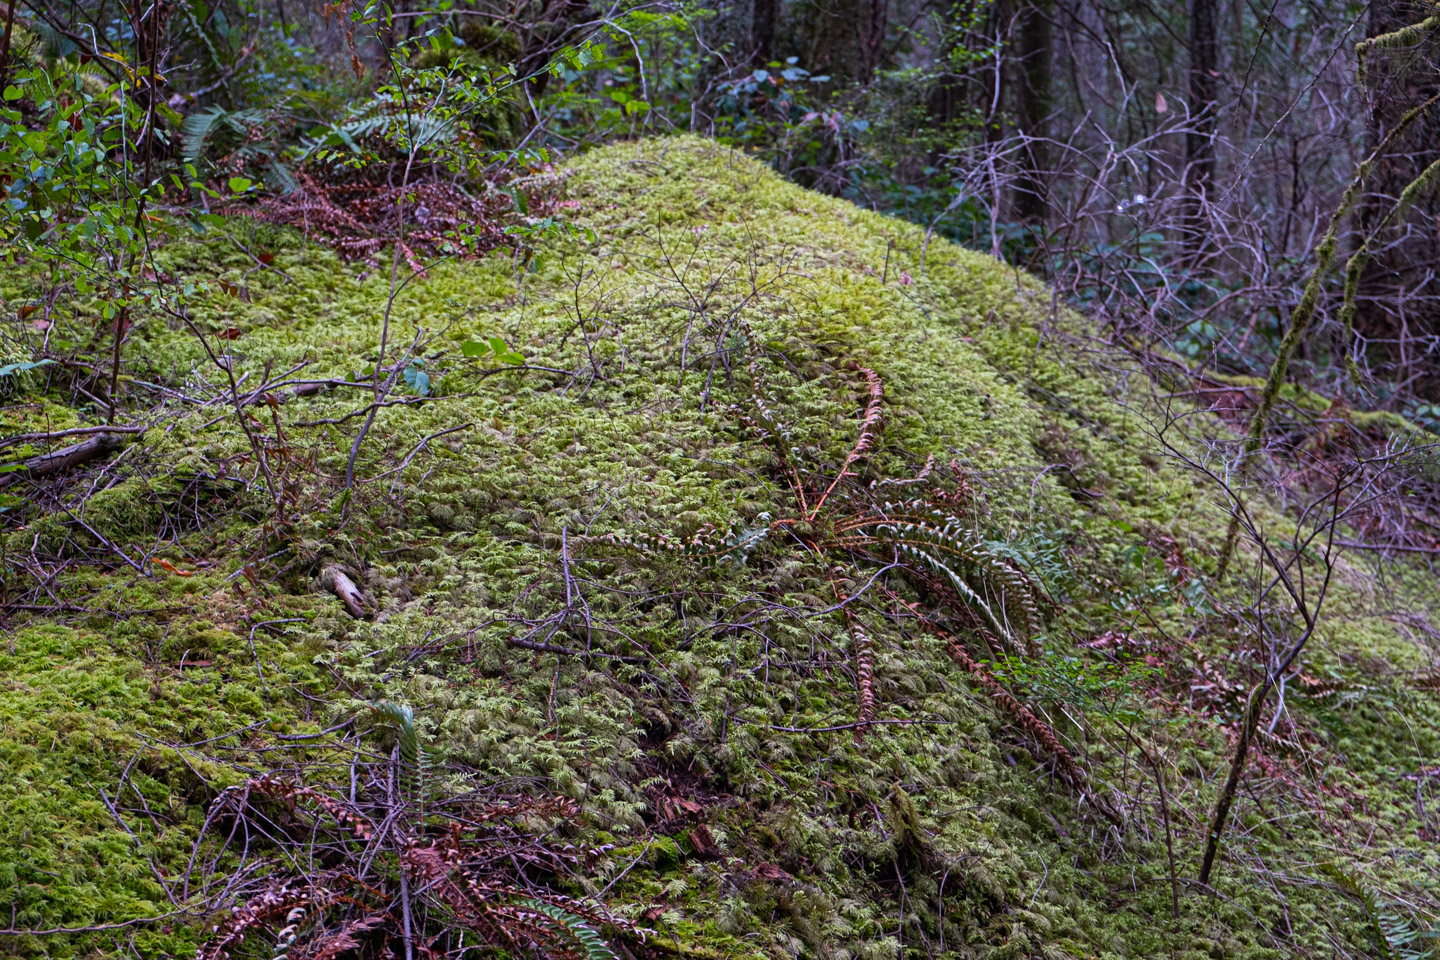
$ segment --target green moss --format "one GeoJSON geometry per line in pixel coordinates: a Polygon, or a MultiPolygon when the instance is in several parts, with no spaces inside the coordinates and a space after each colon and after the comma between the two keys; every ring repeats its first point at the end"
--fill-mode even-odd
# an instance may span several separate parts
{"type": "MultiPolygon", "coordinates": [[[[198,834],[208,796],[237,778],[233,771],[181,746],[220,737],[247,753],[247,727],[286,732],[296,729],[293,708],[264,702],[253,688],[254,667],[247,656],[232,655],[240,639],[197,622],[177,622],[169,631],[140,614],[99,629],[36,625],[10,632],[0,650],[0,822],[0,898],[14,914],[13,928],[82,926],[125,918],[157,916],[173,909],[166,889],[145,863],[153,862],[163,879],[179,877],[198,834]],[[225,683],[226,675],[250,679],[225,683]]],[[[14,938],[7,949],[23,955],[68,956],[111,955],[114,936],[14,938]]],[[[173,956],[193,946],[196,931],[183,925],[137,928],[134,943],[143,956],[173,956]]],[[[262,642],[260,655],[270,658],[270,683],[283,692],[293,684],[314,684],[315,676],[304,662],[262,642]]]]}
{"type": "MultiPolygon", "coordinates": [[[[81,769],[44,751],[37,728],[4,727],[17,798],[56,797],[41,822],[47,837],[96,834],[110,844],[101,874],[63,874],[51,895],[32,891],[20,924],[91,922],[164,909],[130,840],[88,802],[142,746],[175,822],[162,862],[190,842],[207,790],[240,774],[236,758],[165,748],[264,721],[293,725],[307,701],[287,692],[323,670],[347,691],[326,721],[374,695],[409,702],[434,749],[499,781],[575,797],[587,839],[616,844],[581,883],[694,956],[918,956],[941,939],[955,956],[1331,956],[1333,938],[1355,942],[1337,896],[1309,866],[1366,842],[1352,813],[1360,803],[1400,856],[1368,865],[1381,884],[1410,891],[1437,866],[1393,784],[1434,757],[1435,704],[1396,679],[1427,660],[1361,569],[1343,570],[1309,669],[1350,686],[1325,697],[1290,697],[1316,738],[1297,760],[1274,748],[1275,770],[1310,770],[1325,786],[1309,796],[1278,787],[1244,799],[1217,898],[1184,893],[1173,921],[1165,833],[1150,772],[1135,767],[1134,737],[1168,757],[1176,866],[1193,875],[1211,781],[1227,747],[1221,729],[1201,712],[1143,702],[1148,667],[1089,681],[1064,665],[1078,642],[1115,630],[1148,642],[1189,638],[1173,657],[1226,661],[1236,639],[1195,613],[1156,544],[1169,543],[1200,570],[1212,559],[1226,516],[1200,481],[1154,454],[1150,401],[1126,359],[1091,347],[1086,325],[1028,276],[898,223],[788,185],[751,161],[701,140],[683,138],[614,146],[574,161],[566,180],[575,218],[598,242],[554,241],[520,274],[511,258],[439,264],[395,299],[388,357],[421,337],[437,399],[383,409],[357,463],[358,484],[343,518],[338,487],[358,421],[331,424],[364,402],[346,389],[290,400],[263,424],[290,493],[288,541],[267,533],[248,439],[222,410],[163,400],[176,425],[139,439],[95,515],[107,539],[160,541],[173,565],[206,573],[145,579],[125,566],[58,577],[59,596],[98,611],[80,627],[32,626],[6,662],[7,677],[36,675],[11,712],[42,712],[83,680],[113,699],[81,769]],[[857,739],[848,638],[832,616],[827,560],[773,536],[741,568],[586,550],[584,534],[682,534],[794,512],[770,451],[741,423],[753,349],[796,451],[812,469],[835,471],[853,442],[862,395],[850,361],[874,369],[885,383],[885,428],[862,480],[905,480],[952,462],[975,492],[976,518],[1047,590],[1046,650],[1025,682],[1128,820],[1122,833],[1095,813],[1094,799],[1050,781],[1020,730],[933,637],[890,615],[918,597],[899,579],[868,599],[879,726],[857,739]],[[373,621],[353,622],[310,585],[324,560],[345,561],[380,609],[373,621]],[[177,515],[162,476],[240,477],[252,488],[177,515]],[[455,345],[494,335],[551,370],[489,374],[455,345]],[[284,643],[258,635],[265,685],[247,648],[248,621],[297,618],[284,643]],[[551,645],[627,658],[590,660],[514,645],[543,622],[551,645]],[[261,566],[263,585],[225,577],[288,542],[288,551],[261,566]],[[1245,868],[1279,862],[1274,886],[1249,883],[1245,868]],[[68,673],[51,661],[57,639],[86,670],[68,673]],[[391,474],[423,438],[461,425],[391,474]],[[185,657],[214,660],[203,672],[176,666],[185,657]],[[689,833],[703,821],[715,849],[689,833]],[[205,761],[207,788],[188,770],[205,761]]],[[[304,366],[305,378],[347,378],[374,362],[388,280],[285,231],[237,222],[230,235],[174,244],[162,253],[172,267],[246,286],[191,306],[202,330],[231,330],[237,377],[304,366]],[[274,253],[274,270],[257,270],[248,251],[274,253]]],[[[152,316],[138,325],[129,350],[149,379],[213,368],[189,333],[152,316]]],[[[10,552],[77,531],[53,513],[10,535],[10,552]]],[[[1434,588],[1410,570],[1396,589],[1415,610],[1433,606],[1434,588]]],[[[145,942],[143,955],[167,956],[192,938],[186,929],[145,942]]],[[[76,956],[97,939],[24,944],[76,956]]],[[[0,840],[19,862],[28,834],[0,840]]]]}

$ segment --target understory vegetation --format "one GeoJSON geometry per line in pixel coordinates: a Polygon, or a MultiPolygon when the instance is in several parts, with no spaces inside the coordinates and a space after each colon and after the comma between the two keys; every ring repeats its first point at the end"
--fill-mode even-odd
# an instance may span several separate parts
{"type": "MultiPolygon", "coordinates": [[[[1440,953],[1440,457],[1421,359],[1335,343],[1373,305],[1360,277],[1395,251],[1351,230],[1387,150],[1426,122],[1424,98],[1338,179],[1296,259],[1203,347],[1191,348],[1197,315],[1238,300],[1212,247],[1185,255],[1203,283],[1130,323],[1154,278],[1101,305],[1023,198],[946,230],[924,174],[856,172],[860,127],[795,159],[806,96],[819,73],[782,59],[727,74],[695,49],[725,52],[726,13],[653,7],[520,18],[525,28],[401,8],[251,11],[284,23],[272,48],[200,3],[136,12],[120,34],[96,34],[44,5],[9,11],[0,56],[4,269],[0,290],[0,951],[17,957],[378,958],[1124,958],[1433,957],[1440,953]],[[1276,317],[1252,354],[1233,335],[1263,309],[1276,317]],[[676,132],[701,106],[727,119],[676,132]],[[918,203],[871,203],[884,184],[918,203]]],[[[863,78],[846,66],[845,110],[894,90],[877,43],[863,78]]],[[[1428,203],[1423,172],[1395,192],[1376,237],[1428,203]]],[[[992,52],[955,46],[948,83],[992,52]]],[[[963,34],[985,21],[969,7],[946,14],[963,34]]],[[[986,142],[984,119],[943,127],[986,142]]]]}

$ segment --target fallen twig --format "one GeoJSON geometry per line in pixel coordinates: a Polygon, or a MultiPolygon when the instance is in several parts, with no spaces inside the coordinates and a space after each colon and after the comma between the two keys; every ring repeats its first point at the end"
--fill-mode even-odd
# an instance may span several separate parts
{"type": "MultiPolygon", "coordinates": [[[[79,443],[32,458],[22,463],[21,469],[0,477],[0,489],[22,479],[31,479],[65,471],[113,451],[122,445],[122,434],[138,435],[144,428],[133,429],[120,428],[116,430],[104,430],[79,443]]],[[[70,432],[61,431],[59,436],[70,432]]],[[[80,428],[89,433],[89,428],[80,428]]]]}
{"type": "Polygon", "coordinates": [[[508,645],[531,650],[581,658],[589,658],[594,657],[614,660],[627,663],[641,663],[646,662],[644,658],[594,651],[575,650],[565,647],[542,642],[532,641],[512,637],[507,639],[508,645]]]}
{"type": "Polygon", "coordinates": [[[144,425],[133,425],[131,426],[101,426],[74,428],[44,433],[15,434],[0,439],[0,446],[11,446],[21,443],[49,441],[74,436],[113,434],[143,434],[149,428],[144,425]]]}
{"type": "Polygon", "coordinates": [[[368,600],[351,579],[338,565],[330,564],[323,568],[320,575],[320,584],[323,588],[332,592],[340,599],[351,616],[356,619],[364,619],[368,600]]]}

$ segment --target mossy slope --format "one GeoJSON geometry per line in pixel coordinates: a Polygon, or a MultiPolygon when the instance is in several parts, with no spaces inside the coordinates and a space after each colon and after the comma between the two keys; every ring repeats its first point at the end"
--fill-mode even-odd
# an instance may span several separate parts
{"type": "MultiPolygon", "coordinates": [[[[598,239],[549,241],[526,270],[507,258],[441,264],[400,290],[390,316],[390,360],[419,338],[436,399],[380,410],[348,504],[338,493],[363,396],[345,388],[290,402],[259,422],[291,487],[289,550],[233,577],[241,563],[267,554],[263,497],[208,486],[184,522],[157,478],[254,477],[248,441],[221,406],[168,405],[172,417],[123,454],[134,498],[93,506],[86,522],[109,542],[142,544],[190,575],[61,574],[51,589],[95,614],[25,626],[2,659],[0,755],[11,822],[0,833],[0,894],[22,928],[117,922],[170,909],[139,848],[177,876],[213,789],[274,761],[278,733],[318,729],[376,695],[411,703],[433,746],[500,783],[570,795],[584,804],[583,837],[615,845],[585,884],[621,914],[704,956],[967,957],[1328,956],[1371,949],[1357,905],[1322,878],[1321,861],[1357,863],[1391,897],[1429,910],[1440,857],[1417,830],[1413,780],[1437,754],[1435,703],[1396,680],[1424,668],[1427,655],[1360,575],[1341,579],[1334,618],[1315,654],[1327,673],[1379,693],[1293,704],[1316,734],[1293,755],[1278,747],[1244,805],[1215,897],[1184,887],[1173,918],[1164,819],[1151,773],[1138,767],[1134,738],[1165,755],[1177,872],[1194,876],[1203,817],[1226,740],[1211,716],[1142,702],[1180,663],[1086,673],[1075,647],[1108,632],[1186,636],[1202,616],[1162,553],[1204,574],[1225,518],[1201,483],[1155,453],[1148,382],[1028,276],[897,223],[789,185],[750,160],[701,140],[675,139],[607,147],[571,164],[572,218],[598,239]],[[757,524],[795,511],[771,452],[743,427],[748,357],[757,353],[794,447],[815,472],[836,471],[853,440],[863,399],[850,362],[874,369],[885,383],[885,432],[862,480],[909,480],[953,461],[974,492],[974,527],[1013,554],[1047,592],[1046,653],[1014,679],[1091,769],[1091,787],[1073,791],[1050,778],[1044,757],[902,607],[919,598],[883,576],[863,610],[876,645],[877,726],[857,737],[855,673],[826,572],[837,561],[773,536],[742,566],[600,552],[584,538],[757,524]],[[357,624],[311,584],[323,561],[346,563],[377,602],[379,616],[357,624]],[[126,815],[127,836],[101,796],[140,755],[153,817],[126,815]],[[536,369],[498,373],[460,357],[459,343],[500,335],[536,369]],[[72,699],[101,719],[82,726],[59,712],[72,699]],[[1127,815],[1122,828],[1099,815],[1091,790],[1127,815]],[[603,655],[557,655],[512,640],[603,655]],[[1360,854],[1373,830],[1387,856],[1360,854]],[[1286,770],[1315,788],[1296,795],[1286,770]]],[[[174,269],[239,285],[193,309],[202,330],[231,332],[232,369],[252,382],[306,361],[303,377],[348,379],[374,360],[388,293],[388,272],[344,263],[290,234],[237,222],[233,235],[168,248],[174,269]]],[[[151,318],[128,345],[134,378],[197,396],[220,378],[188,331],[151,318]]],[[[26,954],[173,956],[192,940],[189,929],[142,925],[132,930],[14,940],[26,954]]],[[[56,551],[99,548],[62,515],[36,519],[7,542],[14,556],[40,535],[56,551]]],[[[1397,588],[1414,611],[1428,611],[1435,590],[1412,571],[1397,588]]],[[[1207,633],[1195,647],[1228,670],[1223,639],[1207,633]]],[[[842,574],[859,591],[880,568],[861,565],[842,574]]]]}

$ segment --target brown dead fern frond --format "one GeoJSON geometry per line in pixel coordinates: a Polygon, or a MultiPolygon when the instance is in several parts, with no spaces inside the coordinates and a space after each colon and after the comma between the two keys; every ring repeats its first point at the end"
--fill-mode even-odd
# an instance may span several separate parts
{"type": "Polygon", "coordinates": [[[238,833],[264,837],[283,851],[270,865],[271,878],[232,908],[197,954],[197,960],[227,960],[251,938],[264,937],[278,955],[328,960],[356,952],[375,957],[400,955],[405,944],[432,943],[468,934],[497,951],[552,960],[617,960],[598,930],[627,928],[621,921],[536,883],[528,875],[558,876],[592,856],[565,845],[556,845],[510,822],[522,814],[573,817],[579,814],[574,802],[561,798],[455,799],[448,805],[443,828],[437,837],[437,814],[419,815],[419,804],[397,798],[393,768],[373,779],[357,801],[344,800],[302,784],[264,776],[229,789],[217,798],[211,820],[226,816],[245,827],[238,833]],[[305,809],[318,814],[313,820],[301,819],[305,809]]]}
{"type": "Polygon", "coordinates": [[[197,953],[197,960],[228,960],[232,950],[239,948],[253,928],[262,927],[283,919],[287,924],[294,924],[303,918],[312,904],[312,889],[307,885],[296,886],[287,880],[275,884],[258,895],[253,896],[213,928],[212,937],[197,953]]]}
{"type": "Polygon", "coordinates": [[[523,194],[525,215],[532,219],[555,215],[562,207],[560,174],[515,179],[503,185],[487,182],[462,187],[448,179],[416,176],[402,188],[394,170],[382,164],[347,176],[297,171],[294,190],[252,202],[231,203],[224,212],[297,229],[308,237],[331,247],[346,259],[371,260],[384,247],[397,241],[397,210],[405,215],[403,238],[398,238],[401,254],[415,274],[424,275],[423,258],[447,254],[482,255],[499,248],[516,248],[518,238],[506,228],[523,221],[514,197],[523,194]]]}
{"type": "Polygon", "coordinates": [[[871,453],[875,446],[877,436],[883,427],[883,384],[878,374],[871,369],[849,361],[846,368],[859,372],[866,380],[868,397],[866,407],[860,422],[857,438],[834,479],[816,501],[806,517],[806,521],[813,521],[837,486],[845,480],[854,476],[852,468],[871,453]]]}
{"type": "Polygon", "coordinates": [[[856,736],[862,736],[867,728],[873,723],[875,710],[874,669],[874,646],[872,637],[852,609],[850,591],[843,585],[846,571],[841,566],[830,570],[830,583],[851,640],[852,657],[855,665],[858,705],[856,725],[856,736]]]}
{"type": "Polygon", "coordinates": [[[959,641],[938,631],[933,631],[947,641],[947,647],[953,659],[972,675],[998,706],[1013,718],[1054,761],[1057,775],[1070,786],[1077,787],[1085,782],[1085,775],[1068,749],[1060,742],[1053,729],[1038,717],[1003,686],[990,672],[984,664],[976,660],[959,641]]]}

